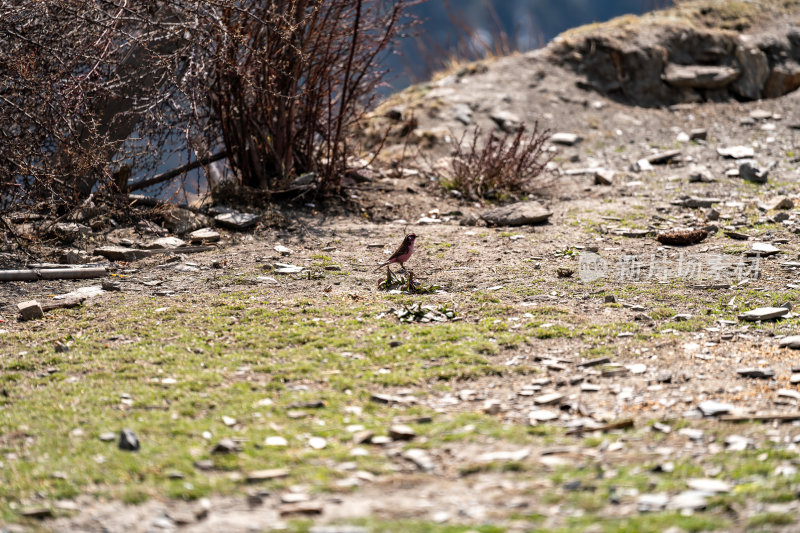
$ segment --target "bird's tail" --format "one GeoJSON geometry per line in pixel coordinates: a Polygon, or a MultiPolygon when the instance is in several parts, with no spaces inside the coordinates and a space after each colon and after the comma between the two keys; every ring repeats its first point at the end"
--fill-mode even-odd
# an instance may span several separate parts
{"type": "Polygon", "coordinates": [[[387,261],[377,266],[373,271],[374,272],[392,263],[389,261],[387,261]]]}

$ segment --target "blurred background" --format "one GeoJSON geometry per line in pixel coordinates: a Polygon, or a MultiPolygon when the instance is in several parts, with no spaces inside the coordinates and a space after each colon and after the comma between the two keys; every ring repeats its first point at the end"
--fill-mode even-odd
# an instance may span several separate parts
{"type": "Polygon", "coordinates": [[[386,90],[398,90],[412,83],[429,79],[432,72],[443,69],[452,59],[473,60],[478,59],[487,53],[506,54],[515,50],[524,51],[540,47],[567,29],[589,23],[605,21],[624,14],[639,14],[672,5],[671,0],[429,0],[413,8],[413,12],[421,21],[414,38],[406,39],[402,48],[388,60],[392,73],[387,80],[392,86],[386,90]]]}

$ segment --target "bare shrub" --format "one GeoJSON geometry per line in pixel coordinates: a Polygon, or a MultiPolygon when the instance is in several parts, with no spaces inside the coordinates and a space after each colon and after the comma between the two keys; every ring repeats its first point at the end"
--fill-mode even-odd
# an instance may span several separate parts
{"type": "Polygon", "coordinates": [[[461,137],[453,143],[454,150],[450,163],[450,176],[443,181],[445,187],[458,190],[468,199],[489,199],[502,200],[510,196],[532,192],[535,188],[536,182],[553,156],[544,151],[544,145],[549,137],[549,130],[540,132],[537,123],[531,133],[527,133],[525,125],[521,125],[515,133],[505,133],[501,135],[492,132],[482,138],[480,129],[477,125],[472,131],[466,130],[461,137]]]}
{"type": "Polygon", "coordinates": [[[396,37],[412,22],[403,14],[416,0],[222,0],[175,0],[152,2],[77,0],[21,0],[0,3],[0,208],[42,206],[60,211],[82,204],[92,193],[123,192],[128,184],[124,177],[129,167],[134,189],[157,172],[160,178],[144,182],[150,185],[186,176],[187,171],[201,166],[213,182],[212,162],[224,158],[236,182],[265,196],[287,189],[296,175],[315,172],[314,192],[335,192],[356,150],[347,142],[351,127],[361,118],[384,74],[378,65],[396,37]]]}

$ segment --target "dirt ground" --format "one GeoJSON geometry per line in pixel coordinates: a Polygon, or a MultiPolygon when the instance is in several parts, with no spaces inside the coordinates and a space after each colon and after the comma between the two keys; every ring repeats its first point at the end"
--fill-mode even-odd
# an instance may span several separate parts
{"type": "MultiPolygon", "coordinates": [[[[426,449],[428,470],[404,456],[404,443],[389,443],[381,452],[397,465],[396,472],[364,480],[351,492],[315,494],[323,509],[313,523],[360,523],[353,519],[424,521],[433,528],[462,523],[465,531],[490,524],[502,531],[564,530],[593,531],[797,530],[798,499],[786,496],[798,490],[800,391],[793,377],[800,354],[779,344],[781,337],[800,333],[794,310],[778,321],[746,322],[737,316],[750,309],[800,303],[800,218],[797,203],[800,196],[800,94],[756,102],[699,103],[665,108],[630,107],[578,87],[578,77],[531,54],[489,61],[484,67],[445,77],[399,99],[404,114],[413,113],[431,145],[424,158],[390,145],[382,157],[395,160],[395,170],[347,189],[356,210],[337,216],[308,205],[289,212],[282,230],[264,224],[249,232],[225,232],[213,251],[183,256],[173,262],[167,254],[113,266],[123,292],[162,300],[220,294],[255,287],[278,308],[294,309],[299,299],[369,305],[387,311],[396,304],[375,287],[385,273],[372,270],[411,231],[418,236],[416,252],[407,265],[421,283],[441,288],[423,302],[455,306],[464,322],[495,319],[511,332],[524,326],[525,342],[493,350],[490,363],[509,372],[384,389],[384,393],[410,396],[442,419],[458,413],[486,413],[505,424],[535,429],[529,441],[489,437],[479,442],[455,441],[426,449]],[[512,227],[464,226],[460,221],[490,206],[462,200],[440,187],[426,167],[448,153],[447,137],[457,137],[465,126],[454,118],[457,104],[466,104],[485,132],[496,126],[489,115],[502,110],[555,132],[576,133],[583,139],[573,146],[555,145],[545,187],[535,197],[553,213],[547,225],[512,227]],[[655,511],[676,510],[671,522],[619,522],[624,519],[645,520],[651,486],[613,480],[622,474],[656,476],[643,465],[655,465],[675,475],[675,485],[655,511]],[[311,266],[321,254],[350,273],[339,277],[283,276],[279,282],[259,281],[257,275],[278,278],[262,267],[277,262],[311,266]],[[718,155],[719,147],[752,147],[757,167],[770,169],[767,183],[754,185],[731,173],[740,162],[718,155]],[[663,246],[654,235],[674,228],[708,228],[706,240],[687,247],[663,246]],[[688,479],[721,480],[731,486],[699,490],[703,505],[676,504],[688,479]],[[667,150],[680,151],[668,162],[643,171],[632,170],[636,161],[667,150]],[[590,252],[601,256],[609,267],[603,278],[588,280],[585,259],[590,252]],[[746,257],[755,243],[773,244],[780,252],[753,262],[746,257]],[[712,208],[676,205],[686,197],[714,199],[712,208]],[[706,167],[710,182],[690,182],[696,164],[706,167]],[[598,168],[614,171],[611,184],[596,184],[598,168]],[[699,407],[711,401],[727,404],[711,417],[699,407]],[[765,417],[764,423],[723,420],[720,416],[765,417]],[[742,376],[744,369],[770,370],[765,379],[742,376]],[[770,209],[779,196],[789,198],[790,208],[770,209]],[[687,140],[689,132],[705,129],[706,139],[687,140]],[[276,244],[292,249],[287,257],[274,251],[276,244]],[[721,522],[690,522],[707,515],[721,522]]],[[[68,515],[40,524],[54,531],[261,531],[291,527],[280,513],[281,494],[249,494],[187,502],[157,498],[135,506],[78,495],[68,515]]],[[[18,301],[47,298],[90,284],[85,280],[2,284],[2,338],[36,330],[35,322],[17,322],[13,310],[18,301]]],[[[105,235],[107,243],[144,242],[152,237],[126,227],[105,235]]],[[[118,293],[106,292],[83,304],[113,313],[118,293]]],[[[35,526],[6,524],[8,532],[35,526]]]]}

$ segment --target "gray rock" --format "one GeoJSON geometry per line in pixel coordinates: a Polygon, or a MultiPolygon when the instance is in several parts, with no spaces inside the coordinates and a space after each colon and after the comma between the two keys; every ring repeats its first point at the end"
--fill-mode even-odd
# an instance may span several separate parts
{"type": "Polygon", "coordinates": [[[669,501],[668,495],[664,493],[657,493],[655,494],[643,494],[638,497],[637,501],[637,505],[639,512],[658,512],[665,509],[669,501]]]}
{"type": "Polygon", "coordinates": [[[435,465],[430,455],[427,451],[422,449],[413,448],[404,451],[402,456],[413,463],[419,470],[430,473],[434,471],[435,465]]]}
{"type": "Polygon", "coordinates": [[[702,128],[699,128],[690,130],[689,136],[690,140],[694,141],[705,140],[707,139],[707,130],[702,128]]]}
{"type": "Polygon", "coordinates": [[[746,377],[758,379],[769,379],[775,377],[775,371],[771,369],[767,368],[743,368],[736,371],[738,375],[742,377],[746,377]]]}
{"type": "Polygon", "coordinates": [[[767,257],[781,253],[781,250],[774,246],[768,243],[758,242],[753,242],[751,249],[744,255],[751,256],[756,256],[767,257]]]}
{"type": "Polygon", "coordinates": [[[217,242],[220,240],[220,234],[216,231],[210,228],[201,228],[190,233],[189,236],[190,242],[196,243],[217,242]]]}
{"type": "Polygon", "coordinates": [[[551,215],[553,214],[536,201],[525,201],[485,211],[479,216],[490,225],[499,226],[516,226],[541,224],[547,222],[551,215]]]}
{"type": "Polygon", "coordinates": [[[119,246],[105,246],[94,249],[94,255],[100,255],[112,261],[121,261],[130,262],[150,256],[150,252],[146,250],[137,249],[119,246]]]}
{"type": "Polygon", "coordinates": [[[709,494],[701,491],[690,490],[680,493],[671,499],[668,505],[669,508],[679,510],[691,510],[693,511],[705,509],[707,505],[707,498],[709,494]]]}
{"type": "Polygon", "coordinates": [[[237,452],[241,450],[241,446],[236,442],[229,438],[223,438],[212,448],[211,453],[216,454],[226,454],[233,453],[237,452]]]}
{"type": "Polygon", "coordinates": [[[716,181],[711,173],[707,167],[698,165],[692,165],[689,170],[689,182],[696,183],[708,183],[716,181]]]}
{"type": "Polygon", "coordinates": [[[249,483],[257,483],[288,477],[290,473],[289,469],[281,468],[273,469],[253,471],[246,475],[246,481],[249,483]]]}
{"type": "Polygon", "coordinates": [[[739,166],[739,176],[743,179],[756,183],[766,183],[768,178],[769,171],[765,169],[759,169],[753,161],[744,161],[739,166]]]}
{"type": "Polygon", "coordinates": [[[800,349],[800,335],[793,335],[782,338],[779,342],[779,347],[788,347],[794,349],[800,349]]]}
{"type": "Polygon", "coordinates": [[[31,300],[18,303],[17,306],[20,317],[20,319],[24,321],[41,318],[45,315],[40,304],[35,300],[31,300]]]}
{"type": "Polygon", "coordinates": [[[794,208],[794,203],[792,199],[786,196],[779,196],[772,200],[772,201],[768,206],[768,210],[788,210],[794,208]]]}
{"type": "Polygon", "coordinates": [[[800,88],[800,65],[793,61],[787,61],[786,63],[778,64],[773,67],[765,84],[763,94],[763,98],[777,98],[800,88]]]}
{"type": "Polygon", "coordinates": [[[718,147],[717,152],[720,156],[728,158],[737,159],[745,159],[754,157],[755,153],[754,148],[747,146],[734,146],[732,147],[718,147]]]}
{"type": "Polygon", "coordinates": [[[512,133],[517,131],[521,125],[521,121],[519,117],[511,112],[503,111],[497,111],[490,114],[490,119],[495,122],[500,129],[507,133],[512,133]]]}
{"type": "Polygon", "coordinates": [[[755,100],[759,99],[770,72],[768,58],[757,46],[748,46],[742,44],[736,47],[735,56],[737,61],[741,69],[741,74],[737,80],[732,84],[730,88],[733,93],[750,100],[755,100]]]}
{"type": "Polygon", "coordinates": [[[307,172],[295,178],[290,182],[288,187],[291,189],[304,188],[308,188],[312,187],[315,183],[317,176],[317,174],[313,172],[307,172]]]}
{"type": "Polygon", "coordinates": [[[734,406],[730,404],[710,400],[699,403],[697,407],[703,416],[710,417],[726,414],[733,410],[734,406]]]}
{"type": "Polygon", "coordinates": [[[140,444],[138,439],[136,435],[132,430],[128,429],[122,429],[119,435],[118,446],[119,449],[129,451],[138,451],[140,448],[140,444]]]}
{"type": "Polygon", "coordinates": [[[539,410],[534,410],[529,413],[529,423],[532,425],[536,425],[543,422],[547,422],[558,419],[559,415],[552,411],[541,409],[539,410]]]}
{"type": "Polygon", "coordinates": [[[186,245],[186,242],[176,237],[161,237],[163,238],[156,239],[146,244],[143,248],[148,249],[168,249],[175,248],[186,245]]]}
{"type": "Polygon", "coordinates": [[[572,146],[580,142],[582,139],[580,136],[574,133],[561,132],[557,132],[550,137],[550,141],[555,144],[559,144],[563,145],[572,146]]]}
{"type": "Polygon", "coordinates": [[[682,154],[680,150],[668,150],[670,151],[665,151],[654,154],[646,158],[650,164],[655,165],[665,164],[669,162],[682,154]]]}
{"type": "Polygon", "coordinates": [[[219,225],[226,228],[238,231],[242,231],[250,228],[256,225],[260,219],[260,216],[252,213],[229,212],[215,216],[214,221],[219,225]]]}
{"type": "Polygon", "coordinates": [[[777,319],[789,313],[789,310],[783,307],[766,307],[764,308],[759,308],[748,311],[738,316],[739,320],[752,321],[760,321],[777,319]]]}
{"type": "Polygon", "coordinates": [[[558,393],[548,393],[540,396],[534,399],[534,403],[538,405],[547,405],[556,404],[560,403],[563,399],[565,395],[558,393]]]}
{"type": "Polygon", "coordinates": [[[686,197],[671,203],[674,205],[692,208],[706,208],[710,207],[714,204],[723,201],[719,198],[688,197],[686,197]]]}
{"type": "Polygon", "coordinates": [[[665,82],[676,87],[685,88],[692,88],[711,89],[724,87],[734,81],[740,74],[739,69],[731,67],[722,66],[700,65],[680,65],[672,63],[666,66],[662,78],[665,82]]]}
{"type": "Polygon", "coordinates": [[[410,426],[403,424],[395,424],[390,427],[388,433],[391,438],[396,441],[408,441],[412,440],[416,437],[416,433],[410,426]]]}
{"type": "Polygon", "coordinates": [[[687,486],[691,489],[698,491],[714,494],[717,493],[725,493],[730,492],[731,488],[732,488],[730,484],[721,480],[709,478],[694,478],[687,481],[687,486]]]}
{"type": "Polygon", "coordinates": [[[452,111],[454,119],[460,122],[465,125],[470,125],[474,122],[472,109],[466,104],[455,104],[452,111]]]}

